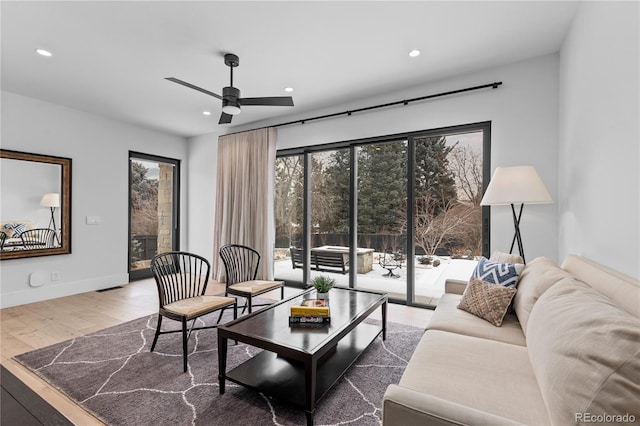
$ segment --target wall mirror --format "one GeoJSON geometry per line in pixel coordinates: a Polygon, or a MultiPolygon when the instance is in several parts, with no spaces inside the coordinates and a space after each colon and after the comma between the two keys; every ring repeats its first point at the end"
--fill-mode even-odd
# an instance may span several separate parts
{"type": "Polygon", "coordinates": [[[0,179],[2,186],[0,193],[0,260],[54,255],[71,253],[71,172],[72,160],[68,158],[43,155],[0,149],[0,179]]]}

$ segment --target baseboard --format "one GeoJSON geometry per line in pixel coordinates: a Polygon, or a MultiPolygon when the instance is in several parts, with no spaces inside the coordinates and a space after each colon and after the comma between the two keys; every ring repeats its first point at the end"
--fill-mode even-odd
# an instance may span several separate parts
{"type": "Polygon", "coordinates": [[[129,283],[128,273],[100,277],[53,285],[47,285],[39,287],[30,287],[24,290],[7,293],[2,293],[0,303],[0,308],[4,308],[42,301],[82,293],[99,290],[129,283]]]}

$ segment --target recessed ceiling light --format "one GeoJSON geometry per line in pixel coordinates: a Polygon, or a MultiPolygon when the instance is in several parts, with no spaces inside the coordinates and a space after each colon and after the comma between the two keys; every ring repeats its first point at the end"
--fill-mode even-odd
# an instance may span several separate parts
{"type": "Polygon", "coordinates": [[[209,111],[203,111],[202,114],[206,116],[210,116],[211,114],[211,112],[209,111]]]}
{"type": "Polygon", "coordinates": [[[51,57],[52,55],[53,54],[49,51],[44,49],[38,48],[39,49],[35,49],[36,53],[37,53],[42,56],[51,57]]]}
{"type": "Polygon", "coordinates": [[[291,87],[287,87],[283,90],[285,90],[285,92],[292,92],[295,90],[291,87]]]}
{"type": "Polygon", "coordinates": [[[421,52],[417,49],[414,49],[410,51],[409,54],[410,57],[415,57],[419,56],[421,52]]]}

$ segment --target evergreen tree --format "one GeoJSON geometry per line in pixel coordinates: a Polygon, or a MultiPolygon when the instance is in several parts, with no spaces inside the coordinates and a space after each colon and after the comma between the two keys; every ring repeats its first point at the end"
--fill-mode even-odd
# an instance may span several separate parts
{"type": "Polygon", "coordinates": [[[360,148],[358,159],[358,233],[366,234],[399,232],[406,221],[405,215],[406,197],[406,144],[397,142],[367,145],[360,148]]]}
{"type": "MultiPolygon", "coordinates": [[[[454,146],[446,146],[446,140],[444,136],[416,138],[415,153],[416,162],[415,167],[415,196],[416,200],[422,199],[428,195],[431,199],[435,198],[436,202],[432,203],[435,210],[433,213],[436,215],[452,200],[457,199],[457,195],[454,177],[450,169],[448,156],[454,146]]],[[[422,207],[417,204],[416,208],[422,207]]]]}
{"type": "Polygon", "coordinates": [[[326,212],[326,217],[327,221],[324,225],[327,232],[334,233],[348,234],[349,230],[349,218],[350,206],[349,202],[350,188],[350,149],[341,149],[332,152],[328,159],[324,174],[326,197],[332,200],[330,211],[326,212]]]}

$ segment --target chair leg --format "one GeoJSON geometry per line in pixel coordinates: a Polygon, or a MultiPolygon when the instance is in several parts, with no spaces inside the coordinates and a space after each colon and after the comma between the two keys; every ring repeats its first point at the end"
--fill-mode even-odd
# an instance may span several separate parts
{"type": "MultiPolygon", "coordinates": [[[[249,306],[249,298],[245,298],[245,304],[241,307],[243,308],[241,314],[242,315],[244,315],[245,311],[246,311],[248,306],[249,306]]],[[[251,312],[249,309],[249,313],[251,312]]]]}
{"type": "Polygon", "coordinates": [[[188,367],[187,352],[187,322],[185,317],[183,317],[182,320],[182,326],[183,348],[183,358],[184,372],[187,372],[188,367]]]}
{"type": "Polygon", "coordinates": [[[248,309],[248,313],[251,314],[252,312],[252,298],[250,295],[247,299],[248,309]]]}
{"type": "MultiPolygon", "coordinates": [[[[226,308],[222,308],[220,311],[219,317],[217,321],[217,324],[219,324],[221,320],[223,313],[225,309],[226,308]]],[[[223,296],[227,297],[228,295],[228,294],[225,290],[225,295],[223,296]]]]}
{"type": "Polygon", "coordinates": [[[282,286],[281,289],[281,300],[284,299],[284,286],[282,286]]]}
{"type": "Polygon", "coordinates": [[[152,345],[150,351],[151,352],[153,352],[159,336],[161,327],[162,320],[163,316],[159,314],[158,316],[157,327],[152,345]]]}

